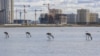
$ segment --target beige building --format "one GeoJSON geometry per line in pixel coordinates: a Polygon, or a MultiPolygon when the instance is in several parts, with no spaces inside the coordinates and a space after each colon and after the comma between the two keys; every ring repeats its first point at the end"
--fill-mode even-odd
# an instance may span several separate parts
{"type": "Polygon", "coordinates": [[[67,16],[62,15],[61,18],[61,24],[67,24],[67,16]]]}
{"type": "Polygon", "coordinates": [[[60,9],[49,9],[49,14],[61,14],[62,12],[62,10],[60,9]]]}
{"type": "Polygon", "coordinates": [[[13,23],[14,17],[14,0],[9,0],[9,23],[13,23]]]}
{"type": "Polygon", "coordinates": [[[41,15],[39,21],[40,19],[40,23],[44,23],[45,25],[45,23],[52,24],[67,24],[67,16],[62,14],[62,10],[60,9],[49,9],[49,13],[47,14],[41,15]]]}
{"type": "Polygon", "coordinates": [[[90,13],[88,9],[78,9],[77,12],[77,23],[82,24],[88,24],[90,21],[90,13]]]}
{"type": "Polygon", "coordinates": [[[97,22],[98,18],[98,14],[96,13],[90,13],[90,23],[92,23],[92,24],[97,22]]]}
{"type": "Polygon", "coordinates": [[[58,14],[62,14],[62,10],[60,9],[49,9],[49,14],[52,15],[53,18],[55,18],[55,15],[58,14]]]}
{"type": "Polygon", "coordinates": [[[59,24],[67,24],[67,15],[65,14],[56,14],[55,19],[56,17],[56,23],[59,24]]]}
{"type": "Polygon", "coordinates": [[[61,15],[62,14],[62,10],[60,9],[49,9],[49,16],[50,14],[53,18],[52,21],[53,19],[54,23],[66,24],[66,17],[61,15]],[[59,14],[59,15],[58,16],[58,14],[59,14]]]}

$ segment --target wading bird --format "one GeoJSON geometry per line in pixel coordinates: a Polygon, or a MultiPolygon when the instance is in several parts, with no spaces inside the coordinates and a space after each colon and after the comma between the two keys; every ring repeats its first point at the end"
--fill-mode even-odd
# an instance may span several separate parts
{"type": "Polygon", "coordinates": [[[50,41],[51,38],[54,39],[54,36],[50,33],[46,33],[47,36],[50,41]]]}
{"type": "Polygon", "coordinates": [[[29,37],[27,38],[31,37],[31,36],[30,32],[26,32],[26,37],[29,37]]]}
{"type": "Polygon", "coordinates": [[[4,33],[7,39],[8,37],[9,39],[9,35],[8,32],[4,32],[4,33]]]}
{"type": "Polygon", "coordinates": [[[91,33],[85,33],[86,35],[86,40],[92,40],[92,38],[91,33]]]}

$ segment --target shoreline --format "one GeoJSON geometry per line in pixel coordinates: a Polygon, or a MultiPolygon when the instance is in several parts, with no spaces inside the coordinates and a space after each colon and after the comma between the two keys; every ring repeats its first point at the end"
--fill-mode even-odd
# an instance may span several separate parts
{"type": "Polygon", "coordinates": [[[100,25],[95,24],[93,25],[85,25],[73,24],[62,24],[64,25],[60,24],[59,25],[55,24],[40,24],[32,25],[28,25],[16,24],[7,24],[3,25],[0,25],[0,27],[100,27],[100,25]]]}

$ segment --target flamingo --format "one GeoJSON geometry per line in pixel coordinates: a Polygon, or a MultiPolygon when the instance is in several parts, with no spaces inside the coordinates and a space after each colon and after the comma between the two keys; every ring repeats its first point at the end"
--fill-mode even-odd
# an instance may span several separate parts
{"type": "Polygon", "coordinates": [[[92,38],[91,33],[85,33],[86,35],[86,40],[90,40],[88,39],[92,40],[92,38]]]}
{"type": "Polygon", "coordinates": [[[9,38],[9,36],[8,32],[4,32],[4,33],[6,36],[6,38],[9,38]]]}
{"type": "Polygon", "coordinates": [[[51,36],[53,40],[54,38],[54,36],[50,33],[49,32],[45,34],[47,35],[49,40],[51,39],[51,36]]]}
{"type": "Polygon", "coordinates": [[[26,32],[26,37],[31,37],[31,36],[30,32],[26,32]]]}

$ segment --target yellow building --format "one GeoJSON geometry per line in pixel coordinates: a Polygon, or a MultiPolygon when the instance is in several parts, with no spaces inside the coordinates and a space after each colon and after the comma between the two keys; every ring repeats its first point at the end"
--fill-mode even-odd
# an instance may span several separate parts
{"type": "Polygon", "coordinates": [[[91,24],[96,23],[97,23],[98,15],[97,13],[90,13],[90,23],[93,23],[91,24]]]}
{"type": "Polygon", "coordinates": [[[88,24],[90,21],[90,13],[88,9],[78,9],[77,12],[77,23],[82,24],[88,24]]]}

